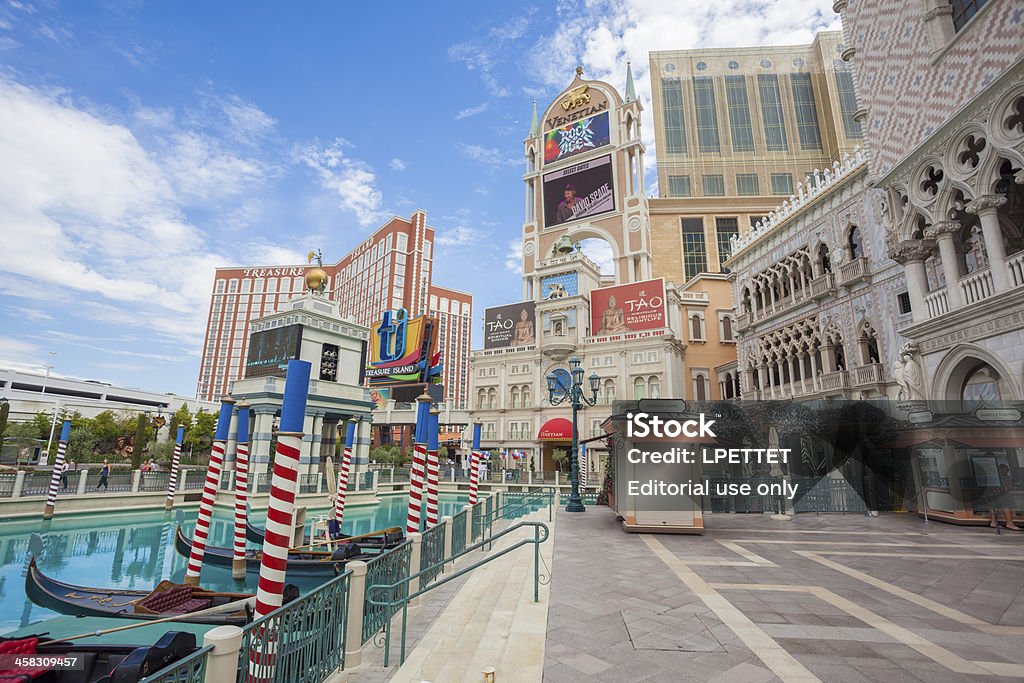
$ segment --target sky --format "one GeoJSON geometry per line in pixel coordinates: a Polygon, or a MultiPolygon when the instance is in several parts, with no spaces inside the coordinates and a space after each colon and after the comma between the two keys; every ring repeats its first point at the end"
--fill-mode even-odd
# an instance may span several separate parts
{"type": "MultiPolygon", "coordinates": [[[[624,91],[627,59],[631,61],[644,116],[648,188],[657,193],[647,56],[650,50],[809,43],[817,31],[841,28],[831,0],[589,0],[570,2],[269,3],[0,0],[0,366],[40,372],[49,364],[53,374],[193,397],[215,267],[302,263],[309,249],[321,249],[326,262],[336,262],[391,216],[423,209],[436,232],[434,282],[474,294],[474,347],[480,346],[483,309],[521,299],[519,249],[523,212],[523,148],[534,98],[541,112],[583,65],[585,77],[607,81],[624,91]]],[[[600,263],[608,255],[590,251],[600,263]]]]}

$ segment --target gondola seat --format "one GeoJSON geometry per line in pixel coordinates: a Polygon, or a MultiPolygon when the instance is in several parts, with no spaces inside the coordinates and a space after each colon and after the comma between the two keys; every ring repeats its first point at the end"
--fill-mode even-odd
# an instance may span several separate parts
{"type": "MultiPolygon", "coordinates": [[[[36,655],[39,638],[14,639],[0,642],[0,655],[36,655]]],[[[48,672],[10,669],[1,669],[0,674],[0,681],[7,683],[30,681],[43,675],[48,672]]]]}
{"type": "Polygon", "coordinates": [[[174,606],[166,611],[175,614],[184,614],[194,612],[211,607],[213,602],[212,598],[193,598],[174,606]]]}
{"type": "Polygon", "coordinates": [[[176,587],[160,591],[156,591],[139,602],[137,606],[153,612],[159,613],[177,611],[174,609],[192,599],[192,586],[174,586],[176,587]]]}

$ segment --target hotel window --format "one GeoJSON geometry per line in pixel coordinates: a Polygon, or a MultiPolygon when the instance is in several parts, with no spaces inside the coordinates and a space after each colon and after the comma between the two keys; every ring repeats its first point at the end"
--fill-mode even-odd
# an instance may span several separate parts
{"type": "Polygon", "coordinates": [[[950,3],[953,11],[952,18],[955,30],[959,32],[974,15],[986,4],[987,0],[951,0],[950,3]]]}
{"type": "Polygon", "coordinates": [[[632,358],[632,363],[642,363],[644,359],[644,356],[642,352],[634,352],[632,358]]]}
{"type": "Polygon", "coordinates": [[[736,174],[737,194],[741,196],[755,196],[759,194],[759,186],[758,175],[755,173],[736,174]]]}
{"type": "Polygon", "coordinates": [[[406,252],[408,245],[408,236],[403,233],[398,233],[396,241],[396,249],[401,252],[406,252]]]}
{"type": "Polygon", "coordinates": [[[735,341],[733,334],[733,322],[731,316],[728,314],[720,314],[720,340],[723,342],[731,342],[735,341]]]}
{"type": "Polygon", "coordinates": [[[787,151],[787,141],[778,76],[774,74],[758,74],[758,85],[766,143],[768,151],[787,151]]]}
{"type": "Polygon", "coordinates": [[[657,362],[658,358],[658,355],[657,351],[652,351],[647,353],[647,361],[650,362],[657,362]]]}
{"type": "Polygon", "coordinates": [[[738,219],[718,217],[716,220],[716,232],[720,266],[729,256],[731,252],[730,242],[730,238],[739,234],[738,229],[738,219]]]}
{"type": "Polygon", "coordinates": [[[902,292],[897,295],[898,310],[900,314],[906,314],[911,312],[911,301],[908,292],[902,292]]]}
{"type": "Polygon", "coordinates": [[[655,399],[660,398],[660,379],[657,377],[651,377],[648,381],[648,386],[650,398],[655,399]]]}
{"type": "Polygon", "coordinates": [[[771,173],[771,180],[772,194],[787,196],[793,194],[793,181],[791,173],[771,173]]]}
{"type": "Polygon", "coordinates": [[[702,175],[703,196],[725,196],[724,176],[720,174],[702,175]]]}
{"type": "Polygon", "coordinates": [[[689,315],[690,327],[690,341],[705,341],[704,326],[704,321],[701,314],[696,312],[689,315]]]}
{"type": "Polygon", "coordinates": [[[744,76],[725,76],[725,84],[732,146],[733,152],[754,152],[754,142],[753,138],[749,103],[744,76]]]}
{"type": "Polygon", "coordinates": [[[615,399],[615,385],[612,379],[605,380],[603,388],[604,400],[606,404],[611,404],[615,399]]]}
{"type": "Polygon", "coordinates": [[[839,100],[845,135],[850,138],[862,138],[863,134],[860,123],[853,118],[858,107],[851,65],[841,60],[834,60],[837,88],[837,93],[839,100]]]}
{"type": "Polygon", "coordinates": [[[691,185],[689,176],[672,175],[668,176],[669,186],[669,197],[687,197],[691,196],[691,185]]]}
{"type": "Polygon", "coordinates": [[[705,237],[702,218],[682,218],[682,229],[684,272],[687,280],[706,270],[707,259],[705,237]]]}
{"type": "Polygon", "coordinates": [[[801,150],[818,150],[822,148],[818,117],[810,74],[802,73],[793,73],[790,77],[801,150]]]}
{"type": "Polygon", "coordinates": [[[662,78],[661,83],[663,115],[666,141],[666,153],[687,154],[684,103],[681,82],[679,78],[662,78]]]}
{"type": "Polygon", "coordinates": [[[697,124],[698,144],[701,152],[714,153],[720,153],[719,136],[717,122],[713,79],[709,77],[697,77],[693,79],[694,102],[697,124]]]}
{"type": "Polygon", "coordinates": [[[634,400],[642,400],[646,398],[646,383],[642,377],[637,377],[634,381],[633,385],[634,387],[634,400]]]}

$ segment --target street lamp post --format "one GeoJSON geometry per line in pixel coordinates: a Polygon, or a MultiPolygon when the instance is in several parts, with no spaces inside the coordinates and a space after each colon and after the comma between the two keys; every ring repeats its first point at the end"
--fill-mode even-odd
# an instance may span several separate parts
{"type": "Polygon", "coordinates": [[[546,376],[549,393],[549,402],[553,407],[569,401],[572,407],[572,444],[570,458],[570,473],[571,491],[566,512],[581,512],[586,511],[579,493],[579,461],[578,412],[582,408],[595,405],[600,384],[600,377],[594,372],[587,378],[591,388],[591,397],[586,396],[583,389],[584,372],[579,357],[569,358],[570,372],[566,373],[562,370],[561,375],[557,372],[551,372],[546,376]],[[565,374],[569,375],[567,383],[565,379],[565,374]]]}

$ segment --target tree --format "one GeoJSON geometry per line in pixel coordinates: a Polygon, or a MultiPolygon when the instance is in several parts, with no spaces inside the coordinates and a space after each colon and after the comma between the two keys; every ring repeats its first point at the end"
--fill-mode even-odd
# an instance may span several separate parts
{"type": "Polygon", "coordinates": [[[173,414],[169,422],[169,431],[172,442],[176,437],[178,426],[184,426],[186,435],[193,424],[192,416],[188,408],[187,404],[183,403],[179,409],[173,414]]]}
{"type": "Polygon", "coordinates": [[[564,449],[554,449],[552,452],[552,460],[557,468],[559,470],[564,472],[569,464],[569,453],[564,449]]]}
{"type": "Polygon", "coordinates": [[[145,414],[139,413],[136,419],[135,435],[131,458],[132,469],[137,469],[141,466],[142,455],[148,441],[148,421],[145,414]]]}
{"type": "Polygon", "coordinates": [[[9,402],[5,400],[0,405],[0,449],[2,446],[7,426],[10,409],[9,402]]]}
{"type": "MultiPolygon", "coordinates": [[[[188,447],[199,453],[205,453],[212,447],[213,437],[215,433],[218,415],[213,413],[207,413],[201,407],[196,414],[193,423],[187,432],[187,437],[188,447]]],[[[273,456],[273,449],[270,454],[273,456]]]]}

